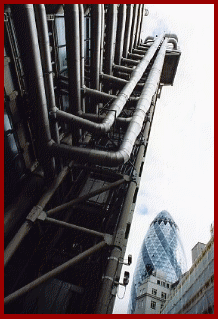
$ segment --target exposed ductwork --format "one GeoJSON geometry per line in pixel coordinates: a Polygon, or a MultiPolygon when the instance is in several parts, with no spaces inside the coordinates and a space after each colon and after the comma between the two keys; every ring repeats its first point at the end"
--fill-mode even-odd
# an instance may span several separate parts
{"type": "Polygon", "coordinates": [[[86,148],[72,147],[64,145],[58,145],[54,142],[49,143],[49,148],[52,155],[86,161],[100,165],[114,167],[118,166],[128,161],[130,157],[136,139],[142,128],[143,123],[147,112],[150,106],[153,96],[157,90],[163,66],[167,45],[169,39],[167,37],[162,44],[154,63],[150,72],[148,78],[144,87],[141,94],[140,98],[133,116],[125,135],[122,143],[119,150],[115,152],[102,151],[91,149],[86,148]]]}
{"type": "Polygon", "coordinates": [[[115,56],[114,60],[115,64],[120,65],[123,51],[124,36],[126,19],[126,4],[120,4],[118,11],[118,17],[117,34],[117,38],[115,50],[115,56]]]}
{"type": "Polygon", "coordinates": [[[108,113],[102,123],[94,123],[90,121],[81,118],[77,116],[60,111],[56,108],[56,116],[62,120],[79,125],[89,131],[97,133],[98,132],[104,133],[108,132],[111,128],[116,118],[118,117],[137,84],[141,78],[147,67],[149,63],[153,57],[160,44],[163,39],[163,36],[159,36],[156,40],[152,46],[147,52],[146,54],[138,65],[133,71],[130,79],[123,88],[118,95],[116,99],[112,104],[108,113]]]}
{"type": "Polygon", "coordinates": [[[125,34],[124,39],[123,56],[125,58],[127,58],[129,49],[130,40],[131,28],[132,24],[133,10],[133,5],[131,4],[127,4],[127,16],[126,21],[125,34]]]}

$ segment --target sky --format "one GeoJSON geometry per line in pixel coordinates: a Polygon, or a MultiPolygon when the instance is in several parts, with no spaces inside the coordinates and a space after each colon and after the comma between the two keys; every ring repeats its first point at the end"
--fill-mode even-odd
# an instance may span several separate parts
{"type": "Polygon", "coordinates": [[[197,242],[207,243],[210,239],[210,226],[214,220],[214,4],[147,4],[146,7],[149,11],[149,15],[144,18],[142,39],[160,34],[164,31],[176,34],[181,55],[173,86],[163,87],[160,99],[158,99],[152,125],[142,177],[126,252],[126,257],[131,253],[133,260],[132,266],[123,266],[120,280],[122,283],[124,271],[130,271],[130,282],[126,288],[119,286],[113,314],[123,314],[127,313],[128,304],[134,270],[141,245],[150,224],[157,214],[163,210],[167,210],[171,215],[178,226],[187,261],[188,270],[192,265],[191,250],[197,242]]]}

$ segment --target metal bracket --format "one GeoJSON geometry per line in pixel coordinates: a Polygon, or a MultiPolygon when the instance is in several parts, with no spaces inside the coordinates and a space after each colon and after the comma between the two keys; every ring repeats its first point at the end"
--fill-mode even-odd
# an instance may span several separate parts
{"type": "Polygon", "coordinates": [[[106,244],[110,246],[111,244],[112,246],[113,240],[113,236],[108,234],[104,234],[104,240],[106,243],[106,244]]]}
{"type": "Polygon", "coordinates": [[[36,206],[35,205],[27,216],[26,219],[34,223],[37,220],[43,209],[41,206],[37,205],[36,206]]]}
{"type": "Polygon", "coordinates": [[[46,219],[47,215],[43,210],[38,217],[38,219],[44,221],[46,219]]]}
{"type": "Polygon", "coordinates": [[[106,276],[102,276],[102,280],[105,279],[112,280],[110,281],[114,282],[114,279],[112,277],[106,276]]]}
{"type": "Polygon", "coordinates": [[[111,256],[112,257],[108,257],[107,259],[114,260],[118,262],[119,262],[119,259],[115,257],[111,256]]]}

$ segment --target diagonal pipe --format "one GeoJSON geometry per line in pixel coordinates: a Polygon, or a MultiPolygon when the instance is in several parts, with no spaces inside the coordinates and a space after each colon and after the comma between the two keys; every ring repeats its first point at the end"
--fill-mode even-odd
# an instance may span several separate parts
{"type": "Polygon", "coordinates": [[[165,38],[158,53],[154,63],[152,67],[147,80],[143,89],[137,106],[127,130],[122,143],[118,151],[115,152],[103,151],[92,149],[76,147],[72,147],[64,145],[58,145],[54,142],[49,143],[49,148],[52,155],[57,156],[62,156],[68,158],[73,158],[77,160],[83,160],[100,165],[114,167],[118,166],[128,161],[130,157],[133,147],[138,136],[142,128],[145,117],[148,110],[150,106],[153,96],[157,90],[161,75],[168,42],[169,38],[165,38]]]}
{"type": "Polygon", "coordinates": [[[115,101],[112,103],[109,111],[102,123],[95,123],[81,118],[81,117],[61,111],[56,108],[56,112],[55,113],[58,118],[64,121],[77,123],[81,127],[87,129],[87,130],[95,133],[99,132],[100,133],[104,133],[108,132],[111,128],[115,120],[119,115],[123,109],[127,101],[132,93],[138,82],[141,78],[151,60],[163,39],[163,34],[157,38],[151,48],[147,52],[141,61],[133,71],[130,79],[123,88],[118,95],[115,101]]]}

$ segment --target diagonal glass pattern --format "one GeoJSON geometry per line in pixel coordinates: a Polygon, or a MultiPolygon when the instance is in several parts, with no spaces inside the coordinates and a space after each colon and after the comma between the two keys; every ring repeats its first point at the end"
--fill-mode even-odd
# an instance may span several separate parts
{"type": "Polygon", "coordinates": [[[143,281],[144,279],[148,277],[152,270],[160,270],[164,272],[166,276],[166,280],[173,283],[173,282],[177,281],[186,270],[186,260],[183,248],[178,231],[178,227],[171,216],[167,211],[161,211],[152,222],[144,239],[138,259],[134,274],[129,305],[128,313],[134,314],[136,303],[136,293],[137,289],[143,281]]]}

